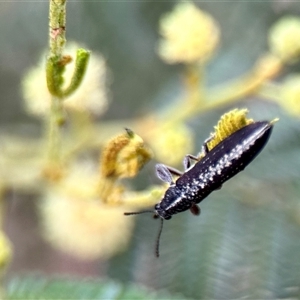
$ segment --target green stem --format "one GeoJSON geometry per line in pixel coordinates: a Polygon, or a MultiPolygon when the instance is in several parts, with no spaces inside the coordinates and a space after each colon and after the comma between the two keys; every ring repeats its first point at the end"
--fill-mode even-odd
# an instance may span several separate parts
{"type": "Polygon", "coordinates": [[[258,91],[264,83],[261,77],[257,76],[256,72],[251,72],[242,77],[227,84],[213,89],[206,94],[202,90],[202,101],[190,101],[190,95],[183,101],[173,109],[164,116],[164,119],[168,119],[168,117],[174,122],[180,122],[204,112],[210,110],[239,101],[241,99],[258,91]]]}
{"type": "Polygon", "coordinates": [[[90,56],[90,52],[84,49],[78,49],[76,54],[75,69],[69,86],[63,91],[62,92],[63,97],[66,97],[70,95],[77,90],[77,89],[80,85],[84,77],[86,71],[90,56]]]}
{"type": "Polygon", "coordinates": [[[49,38],[50,56],[62,56],[63,51],[66,41],[65,37],[66,19],[66,0],[50,0],[49,15],[49,38]]]}
{"type": "Polygon", "coordinates": [[[49,55],[47,61],[46,67],[46,71],[47,85],[50,93],[55,96],[60,96],[60,90],[63,83],[63,73],[66,66],[62,63],[63,53],[64,48],[66,41],[65,35],[66,25],[66,0],[50,0],[49,15],[49,55]]]}
{"type": "Polygon", "coordinates": [[[64,122],[63,99],[58,95],[63,81],[63,77],[64,65],[59,64],[62,60],[64,48],[66,41],[65,35],[66,21],[66,0],[50,0],[49,13],[49,55],[46,67],[47,83],[49,91],[52,95],[50,117],[47,130],[48,130],[48,158],[51,162],[55,162],[59,163],[61,159],[61,136],[60,127],[64,122]]]}
{"type": "Polygon", "coordinates": [[[48,139],[49,143],[48,148],[48,157],[50,161],[55,162],[60,162],[61,156],[61,135],[60,128],[64,121],[64,117],[62,107],[61,99],[60,99],[56,97],[52,97],[51,106],[50,118],[49,123],[48,133],[49,135],[48,139]]]}
{"type": "Polygon", "coordinates": [[[191,116],[195,110],[199,107],[203,107],[206,101],[205,97],[204,80],[204,67],[197,64],[191,64],[186,66],[184,81],[187,92],[187,96],[177,105],[172,107],[164,114],[163,119],[165,120],[169,120],[176,123],[176,122],[184,120],[191,116]]]}
{"type": "Polygon", "coordinates": [[[280,102],[282,101],[282,87],[276,84],[270,82],[266,84],[259,90],[258,95],[266,99],[281,103],[280,102]]]}

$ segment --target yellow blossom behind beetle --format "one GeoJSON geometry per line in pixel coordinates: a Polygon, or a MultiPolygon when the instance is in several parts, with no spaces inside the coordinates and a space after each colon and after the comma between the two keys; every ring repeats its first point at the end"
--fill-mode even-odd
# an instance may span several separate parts
{"type": "MultiPolygon", "coordinates": [[[[244,127],[248,125],[253,123],[254,121],[253,119],[247,118],[248,110],[246,109],[234,109],[222,115],[216,126],[214,126],[215,131],[211,135],[211,140],[207,143],[209,151],[210,150],[217,146],[221,142],[235,132],[244,127]]],[[[201,152],[198,156],[200,159],[204,157],[204,153],[201,152]]],[[[277,122],[279,118],[275,118],[277,119],[272,120],[272,123],[277,122]]]]}
{"type": "Polygon", "coordinates": [[[184,2],[177,5],[172,12],[164,16],[161,21],[160,26],[160,32],[163,38],[160,43],[158,51],[162,59],[168,63],[193,63],[198,62],[202,63],[210,59],[219,41],[219,29],[214,20],[211,16],[197,8],[195,5],[189,2],[184,2]]]}
{"type": "MultiPolygon", "coordinates": [[[[107,93],[107,73],[105,61],[99,54],[92,53],[87,71],[83,80],[79,88],[72,94],[63,101],[64,108],[68,110],[85,111],[97,115],[101,115],[106,109],[108,104],[107,93]]],[[[25,103],[25,107],[28,113],[38,116],[49,114],[50,110],[51,96],[48,90],[45,73],[45,54],[43,54],[40,63],[35,67],[28,71],[23,80],[22,86],[25,103]]],[[[68,86],[72,77],[74,65],[70,56],[66,56],[66,69],[64,75],[65,81],[63,86],[68,86]]],[[[77,47],[76,43],[69,43],[66,52],[71,54],[75,57],[77,47]]]]}
{"type": "Polygon", "coordinates": [[[245,109],[234,109],[222,115],[217,125],[214,127],[215,129],[214,135],[212,139],[208,144],[208,146],[209,150],[213,148],[223,140],[227,137],[241,128],[245,126],[254,122],[253,119],[247,119],[246,116],[249,110],[245,109]]]}

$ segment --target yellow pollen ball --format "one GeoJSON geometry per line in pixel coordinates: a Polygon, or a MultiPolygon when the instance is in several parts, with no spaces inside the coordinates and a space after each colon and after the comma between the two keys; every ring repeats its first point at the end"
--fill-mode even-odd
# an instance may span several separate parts
{"type": "Polygon", "coordinates": [[[269,42],[271,50],[274,53],[281,59],[285,62],[292,62],[300,58],[300,18],[289,16],[283,18],[276,23],[271,29],[269,35],[269,42]]]}
{"type": "Polygon", "coordinates": [[[202,63],[208,60],[212,55],[219,41],[219,29],[212,17],[199,9],[194,4],[187,2],[178,4],[175,8],[174,11],[164,16],[160,23],[160,32],[163,38],[160,43],[158,51],[162,59],[168,63],[189,63],[198,62],[202,63]]]}

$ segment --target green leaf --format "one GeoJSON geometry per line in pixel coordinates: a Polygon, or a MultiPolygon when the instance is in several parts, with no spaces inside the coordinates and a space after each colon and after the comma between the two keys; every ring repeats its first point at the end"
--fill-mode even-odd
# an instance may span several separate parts
{"type": "Polygon", "coordinates": [[[50,279],[45,277],[35,276],[28,276],[26,277],[19,277],[9,280],[6,288],[7,292],[7,299],[17,300],[18,299],[41,299],[45,300],[62,299],[128,299],[132,300],[137,299],[187,299],[180,295],[171,295],[165,291],[151,291],[141,286],[129,284],[125,285],[116,281],[108,280],[101,280],[103,281],[92,279],[78,280],[74,280],[63,278],[50,279]]]}

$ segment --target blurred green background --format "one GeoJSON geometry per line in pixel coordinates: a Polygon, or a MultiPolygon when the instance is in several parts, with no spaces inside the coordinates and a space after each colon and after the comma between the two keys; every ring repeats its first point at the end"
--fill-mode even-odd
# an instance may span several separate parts
{"type": "MultiPolygon", "coordinates": [[[[300,297],[300,154],[300,135],[299,118],[292,117],[271,102],[257,98],[247,98],[235,105],[221,108],[200,115],[190,120],[189,125],[195,133],[198,150],[221,115],[233,107],[247,107],[250,111],[250,116],[258,120],[280,118],[265,150],[247,169],[201,203],[202,215],[197,218],[186,212],[178,215],[165,224],[161,242],[161,255],[159,259],[154,257],[154,245],[159,223],[147,215],[139,216],[129,249],[109,260],[83,261],[53,249],[40,236],[35,195],[24,195],[12,189],[6,198],[5,230],[14,247],[13,258],[6,277],[9,292],[21,285],[16,276],[36,273],[51,277],[61,275],[85,279],[91,277],[109,278],[121,284],[133,283],[158,290],[164,289],[173,295],[179,294],[187,298],[202,299],[213,298],[278,299],[285,298],[296,299],[300,297]]],[[[182,67],[167,65],[160,60],[155,51],[159,37],[158,22],[160,17],[174,7],[175,1],[67,1],[67,40],[74,40],[92,50],[103,54],[111,72],[111,103],[108,111],[103,118],[107,120],[126,119],[140,116],[151,110],[165,109],[170,101],[182,92],[181,77],[182,67]]],[[[39,121],[24,113],[20,83],[25,71],[34,65],[47,46],[48,36],[48,2],[0,2],[0,51],[1,55],[0,78],[1,91],[0,112],[1,132],[34,136],[41,132],[39,121]]],[[[269,28],[281,17],[287,15],[300,15],[299,1],[277,1],[210,1],[197,2],[198,7],[212,15],[219,24],[221,31],[221,44],[215,56],[208,66],[206,81],[209,87],[237,77],[252,67],[258,57],[267,50],[269,28]]],[[[150,162],[135,181],[137,189],[158,182],[154,174],[154,162],[150,162]]],[[[284,75],[299,71],[300,64],[286,68],[284,75]]]]}

